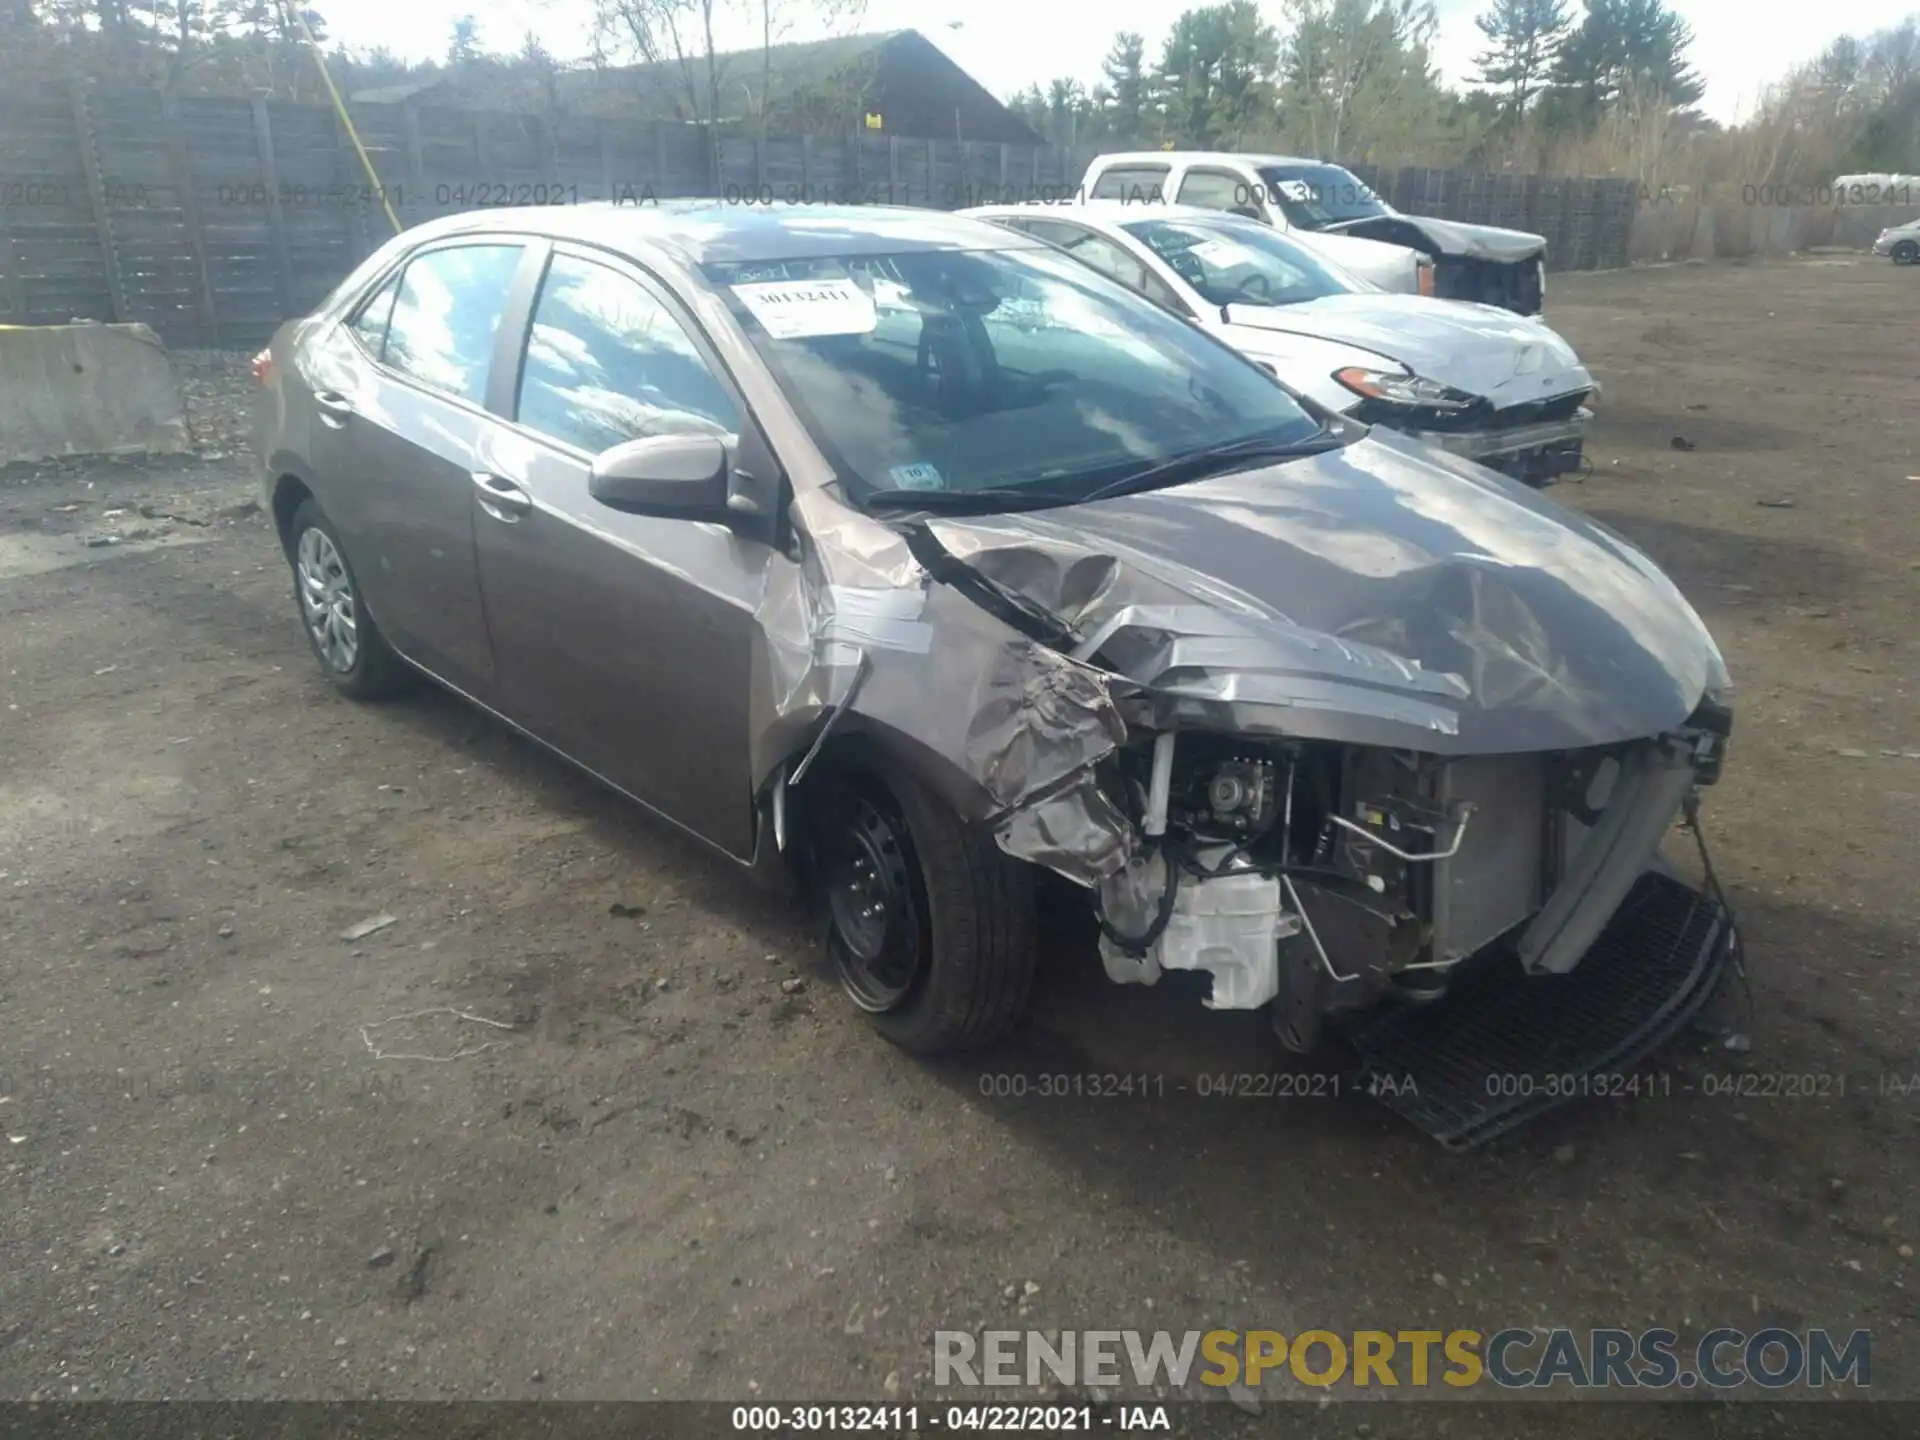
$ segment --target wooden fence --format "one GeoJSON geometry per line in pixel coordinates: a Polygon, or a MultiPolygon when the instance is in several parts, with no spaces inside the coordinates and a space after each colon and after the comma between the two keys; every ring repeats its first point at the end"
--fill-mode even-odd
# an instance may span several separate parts
{"type": "MultiPolygon", "coordinates": [[[[352,121],[373,157],[379,184],[369,181],[338,117],[329,107],[220,96],[167,96],[143,85],[101,85],[55,79],[0,92],[0,323],[57,323],[77,318],[144,321],[175,346],[253,346],[283,319],[311,308],[356,264],[392,234],[386,203],[404,224],[491,205],[714,196],[742,202],[843,201],[955,208],[999,199],[1069,195],[1092,157],[1091,149],[912,139],[877,135],[741,137],[692,126],[588,117],[372,105],[351,106],[352,121]]],[[[1407,211],[1532,229],[1548,236],[1550,269],[1624,265],[1633,193],[1627,182],[1480,175],[1454,171],[1363,172],[1394,204],[1407,211]]]]}

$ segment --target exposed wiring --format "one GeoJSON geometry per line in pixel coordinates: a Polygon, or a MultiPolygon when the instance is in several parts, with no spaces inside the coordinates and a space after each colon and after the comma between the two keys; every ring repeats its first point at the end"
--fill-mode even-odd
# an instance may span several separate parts
{"type": "Polygon", "coordinates": [[[1102,935],[1124,953],[1135,956],[1145,955],[1164,933],[1172,918],[1178,890],[1179,868],[1167,855],[1165,846],[1148,851],[1149,858],[1156,854],[1161,855],[1166,878],[1154,916],[1140,936],[1129,936],[1115,927],[1108,919],[1104,902],[1096,900],[1095,917],[1102,935]]]}

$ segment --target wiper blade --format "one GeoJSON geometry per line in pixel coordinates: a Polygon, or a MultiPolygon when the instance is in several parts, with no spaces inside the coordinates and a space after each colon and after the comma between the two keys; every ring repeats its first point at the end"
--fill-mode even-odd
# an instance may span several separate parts
{"type": "Polygon", "coordinates": [[[1254,461],[1298,459],[1340,448],[1347,442],[1324,428],[1306,439],[1285,443],[1263,440],[1245,440],[1204,448],[1165,460],[1095,489],[1081,497],[1085,502],[1167,486],[1226,472],[1254,461]]]}
{"type": "Polygon", "coordinates": [[[861,503],[870,511],[923,511],[934,513],[1001,512],[1023,509],[1032,509],[1069,503],[1079,497],[1053,490],[1022,486],[1018,487],[991,487],[974,490],[885,489],[869,493],[861,503]]]}

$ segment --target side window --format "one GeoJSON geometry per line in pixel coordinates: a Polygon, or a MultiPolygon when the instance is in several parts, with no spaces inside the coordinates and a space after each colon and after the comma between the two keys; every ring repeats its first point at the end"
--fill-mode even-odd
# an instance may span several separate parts
{"type": "Polygon", "coordinates": [[[1141,293],[1164,309],[1184,317],[1190,317],[1191,311],[1161,279],[1150,271],[1143,268],[1141,293]]]}
{"type": "Polygon", "coordinates": [[[1215,170],[1194,170],[1187,174],[1179,190],[1178,203],[1221,211],[1246,210],[1257,206],[1256,188],[1242,178],[1227,172],[1215,170]]]}
{"type": "Polygon", "coordinates": [[[1118,245],[1097,234],[1073,225],[1056,222],[1034,222],[1034,234],[1065,249],[1077,259],[1131,289],[1145,291],[1149,278],[1142,264],[1118,245]]]}
{"type": "Polygon", "coordinates": [[[1164,186],[1169,172],[1167,166],[1151,165],[1110,167],[1102,173],[1090,192],[1092,198],[1113,199],[1140,202],[1159,202],[1164,200],[1164,186]]]}
{"type": "Polygon", "coordinates": [[[1021,227],[1028,233],[1050,244],[1065,248],[1070,247],[1088,232],[1076,225],[1056,220],[1035,219],[1021,222],[1021,227]]]}
{"type": "Polygon", "coordinates": [[[518,244],[475,244],[430,251],[407,263],[394,303],[383,355],[384,363],[421,381],[476,404],[484,402],[493,339],[523,248],[518,244]]]}
{"type": "Polygon", "coordinates": [[[381,356],[395,300],[400,284],[400,274],[396,271],[361,308],[351,327],[367,351],[377,359],[381,356]]]}
{"type": "Polygon", "coordinates": [[[676,317],[634,280],[600,264],[559,253],[552,260],[536,306],[519,395],[517,419],[523,425],[594,455],[631,439],[663,434],[698,433],[732,438],[742,425],[737,407],[676,317]]]}

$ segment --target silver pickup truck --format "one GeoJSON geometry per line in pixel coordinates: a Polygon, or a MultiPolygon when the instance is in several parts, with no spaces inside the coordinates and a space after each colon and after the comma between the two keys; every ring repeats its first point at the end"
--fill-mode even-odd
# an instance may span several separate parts
{"type": "Polygon", "coordinates": [[[1296,157],[1208,152],[1148,151],[1101,155],[1091,163],[1080,186],[1084,198],[1175,202],[1241,214],[1289,232],[1350,271],[1387,289],[1490,304],[1530,316],[1542,312],[1545,292],[1545,237],[1511,229],[1400,214],[1350,172],[1337,165],[1296,157]]]}

